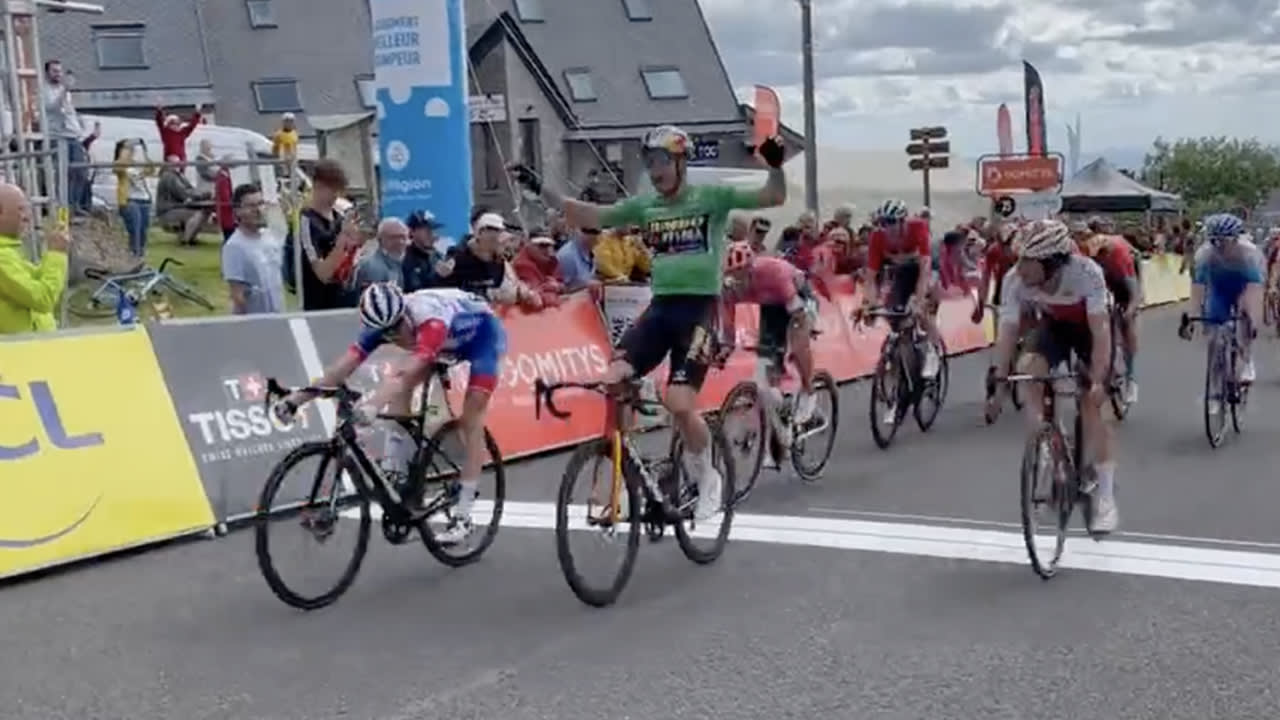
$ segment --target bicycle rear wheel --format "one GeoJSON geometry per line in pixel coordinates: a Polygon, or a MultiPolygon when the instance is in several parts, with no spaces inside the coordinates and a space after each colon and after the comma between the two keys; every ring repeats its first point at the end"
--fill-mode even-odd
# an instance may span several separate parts
{"type": "Polygon", "coordinates": [[[1056,425],[1046,421],[1029,437],[1024,450],[1021,471],[1021,517],[1024,542],[1033,571],[1043,579],[1047,580],[1055,575],[1065,547],[1069,524],[1075,501],[1074,495],[1067,480],[1070,462],[1065,441],[1056,425]],[[1041,509],[1046,510],[1055,523],[1051,544],[1044,546],[1041,542],[1050,539],[1039,532],[1039,518],[1045,514],[1041,509]]]}
{"type": "Polygon", "coordinates": [[[360,480],[356,480],[356,492],[342,496],[344,470],[353,478],[359,478],[359,469],[342,448],[326,441],[304,443],[287,454],[272,470],[261,492],[255,521],[255,551],[261,573],[274,594],[287,605],[304,610],[315,610],[332,604],[352,585],[359,571],[368,548],[371,524],[370,502],[359,490],[360,480]],[[313,595],[305,595],[291,588],[282,577],[272,556],[269,528],[273,523],[300,523],[318,542],[325,543],[336,531],[347,508],[358,507],[355,550],[338,580],[329,590],[313,595]],[[282,483],[292,469],[313,457],[320,460],[308,497],[300,504],[291,500],[277,504],[276,500],[282,483]]]}
{"type": "Polygon", "coordinates": [[[1128,400],[1130,381],[1128,374],[1128,351],[1124,342],[1120,317],[1118,312],[1113,311],[1111,315],[1110,329],[1111,340],[1111,370],[1107,389],[1110,402],[1115,416],[1117,420],[1124,420],[1131,406],[1128,400]]]}
{"type": "Polygon", "coordinates": [[[928,432],[936,420],[941,408],[944,404],[949,386],[949,367],[945,343],[940,340],[935,349],[938,354],[939,367],[937,376],[931,379],[921,378],[922,387],[919,396],[913,404],[913,414],[919,429],[923,432],[928,432]],[[929,409],[924,409],[927,402],[929,409]]]}
{"type": "Polygon", "coordinates": [[[699,495],[696,478],[692,477],[681,461],[683,453],[683,442],[678,433],[674,433],[670,450],[670,456],[677,481],[675,503],[681,519],[674,526],[677,542],[685,556],[695,564],[710,564],[719,558],[728,540],[734,513],[734,503],[727,501],[735,495],[734,461],[719,422],[712,422],[707,424],[711,435],[712,465],[718,470],[721,478],[721,507],[719,515],[704,521],[694,519],[693,514],[699,495]],[[716,523],[713,536],[710,532],[700,530],[699,525],[703,523],[716,523]],[[698,540],[711,539],[710,545],[699,545],[698,540]]]}
{"type": "MultiPolygon", "coordinates": [[[[744,470],[732,501],[734,505],[743,502],[753,489],[758,478],[768,444],[769,425],[758,385],[750,381],[743,381],[736,384],[725,397],[720,408],[719,417],[722,428],[733,419],[732,438],[727,438],[728,446],[744,463],[735,463],[735,467],[740,467],[744,470]],[[744,424],[742,428],[736,427],[740,423],[744,424]]],[[[726,436],[731,431],[725,430],[726,436]]]]}
{"type": "Polygon", "coordinates": [[[818,400],[816,413],[805,425],[794,428],[795,437],[801,438],[792,442],[791,455],[793,467],[800,478],[807,481],[816,480],[829,461],[833,450],[839,424],[839,394],[833,376],[825,370],[820,370],[815,373],[813,381],[813,393],[818,400]],[[830,404],[829,417],[823,417],[822,404],[821,399],[825,397],[830,404]],[[808,452],[811,448],[817,450],[811,461],[808,452]]]}
{"type": "MultiPolygon", "coordinates": [[[[419,534],[427,550],[436,560],[450,567],[462,567],[478,560],[492,544],[499,530],[505,501],[505,472],[502,456],[494,438],[486,427],[484,434],[484,440],[489,459],[488,466],[494,477],[494,488],[492,501],[492,514],[488,525],[480,532],[474,532],[463,541],[456,544],[442,543],[426,517],[419,525],[419,534]]],[[[458,457],[456,462],[443,451],[445,439],[458,432],[459,420],[450,420],[437,429],[428,442],[427,447],[433,449],[435,457],[427,458],[422,467],[436,476],[425,480],[441,483],[444,506],[442,510],[448,517],[447,528],[457,521],[450,512],[462,487],[458,481],[463,457],[458,457]]]]}
{"type": "Polygon", "coordinates": [[[1204,425],[1207,438],[1211,447],[1216,449],[1221,446],[1225,438],[1227,422],[1228,406],[1225,360],[1225,349],[1222,344],[1221,334],[1215,331],[1208,344],[1204,398],[1203,403],[1204,425]]]}
{"type": "Polygon", "coordinates": [[[69,314],[84,319],[103,319],[113,316],[116,311],[116,297],[112,297],[110,303],[94,298],[99,286],[80,285],[68,289],[64,296],[63,301],[69,314]]]}
{"type": "MultiPolygon", "coordinates": [[[[570,508],[575,505],[573,491],[585,468],[595,471],[597,462],[611,463],[611,443],[604,440],[595,440],[579,446],[568,461],[557,496],[555,536],[557,557],[564,576],[574,595],[585,604],[595,607],[605,607],[615,603],[631,576],[639,550],[643,504],[637,480],[631,477],[623,483],[622,518],[610,518],[607,523],[593,523],[590,513],[595,510],[590,503],[586,506],[588,516],[582,521],[570,520],[570,508]],[[582,575],[570,545],[570,537],[575,534],[581,536],[593,531],[605,533],[608,541],[616,541],[619,534],[625,533],[623,558],[611,580],[602,586],[593,585],[582,575]]],[[[624,474],[634,473],[629,458],[624,458],[622,465],[624,474]]],[[[605,500],[612,503],[606,492],[605,500]]]]}

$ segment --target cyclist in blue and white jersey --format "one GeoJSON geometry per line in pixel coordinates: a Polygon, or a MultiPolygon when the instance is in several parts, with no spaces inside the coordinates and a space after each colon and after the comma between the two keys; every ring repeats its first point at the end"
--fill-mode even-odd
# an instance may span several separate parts
{"type": "Polygon", "coordinates": [[[1265,262],[1261,252],[1245,234],[1244,222],[1235,215],[1223,213],[1210,216],[1204,220],[1204,234],[1208,241],[1196,251],[1193,263],[1191,295],[1187,312],[1183,312],[1179,335],[1189,339],[1191,335],[1189,314],[1201,313],[1211,325],[1225,324],[1236,308],[1240,309],[1245,321],[1240,325],[1242,350],[1245,360],[1241,365],[1239,381],[1252,382],[1257,374],[1251,351],[1251,343],[1263,318],[1264,285],[1266,277],[1265,262]]]}
{"type": "MultiPolygon", "coordinates": [[[[495,390],[507,344],[505,329],[488,304],[476,295],[452,288],[429,288],[406,295],[392,283],[380,283],[369,286],[361,295],[359,309],[362,330],[346,353],[332,364],[315,384],[323,387],[340,385],[382,344],[389,343],[411,352],[356,408],[355,419],[362,424],[371,424],[385,405],[390,415],[408,415],[414,390],[428,380],[435,361],[442,353],[469,364],[469,380],[460,420],[466,456],[461,469],[461,496],[451,513],[455,522],[440,537],[441,542],[452,544],[462,541],[472,530],[471,516],[485,453],[484,426],[491,393],[495,390]]],[[[387,423],[385,455],[388,469],[404,476],[416,447],[398,423],[387,423]]],[[[276,415],[287,422],[302,404],[314,398],[310,393],[297,392],[277,404],[276,415]]]]}

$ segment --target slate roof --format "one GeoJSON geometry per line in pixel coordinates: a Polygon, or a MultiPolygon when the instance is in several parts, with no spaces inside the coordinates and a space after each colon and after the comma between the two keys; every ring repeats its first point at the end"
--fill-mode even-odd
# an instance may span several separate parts
{"type": "Polygon", "coordinates": [[[202,34],[195,0],[109,0],[102,3],[106,11],[101,15],[69,12],[61,13],[42,12],[36,20],[42,60],[60,59],[65,67],[75,72],[78,88],[101,90],[191,87],[206,87],[211,83],[202,46],[202,34]],[[149,66],[144,69],[99,69],[92,26],[114,23],[136,23],[145,25],[144,53],[149,66]]]}
{"type": "Polygon", "coordinates": [[[519,30],[564,96],[571,97],[564,70],[582,67],[590,68],[598,101],[570,103],[579,128],[631,128],[657,124],[740,123],[743,115],[697,0],[650,0],[653,20],[632,21],[628,17],[622,0],[539,0],[545,15],[545,22],[521,22],[514,0],[467,0],[468,19],[474,23],[507,12],[514,18],[519,30]],[[641,74],[641,67],[678,67],[688,91],[687,99],[651,100],[641,74]]]}

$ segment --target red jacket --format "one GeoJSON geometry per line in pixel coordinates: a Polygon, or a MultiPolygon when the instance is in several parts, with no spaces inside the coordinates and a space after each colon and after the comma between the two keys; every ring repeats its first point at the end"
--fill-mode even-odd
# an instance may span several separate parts
{"type": "Polygon", "coordinates": [[[184,162],[186,161],[186,151],[185,144],[187,139],[201,123],[202,117],[201,113],[195,111],[186,122],[174,128],[165,127],[165,118],[168,114],[164,108],[157,108],[155,112],[155,120],[161,138],[164,158],[175,155],[184,162]]]}
{"type": "Polygon", "coordinates": [[[220,229],[229,230],[236,228],[236,222],[233,205],[233,189],[230,171],[224,167],[217,171],[214,184],[215,194],[215,207],[220,229]]]}
{"type": "Polygon", "coordinates": [[[517,278],[533,291],[538,293],[547,307],[560,304],[559,292],[564,288],[557,278],[558,264],[557,257],[553,253],[548,259],[542,260],[534,256],[529,245],[520,250],[511,263],[517,278]]]}

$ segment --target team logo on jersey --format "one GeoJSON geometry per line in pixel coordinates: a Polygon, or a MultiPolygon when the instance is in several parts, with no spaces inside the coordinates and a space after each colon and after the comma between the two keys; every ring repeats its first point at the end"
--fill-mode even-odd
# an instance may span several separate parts
{"type": "Polygon", "coordinates": [[[708,253],[710,248],[709,237],[710,216],[706,214],[696,216],[656,220],[648,223],[644,229],[644,236],[648,245],[656,255],[708,253]]]}

